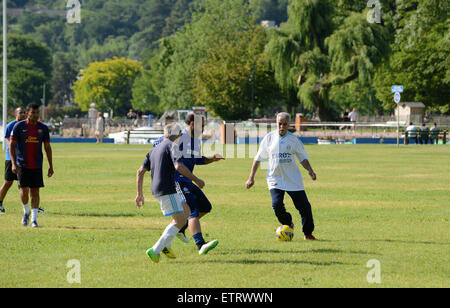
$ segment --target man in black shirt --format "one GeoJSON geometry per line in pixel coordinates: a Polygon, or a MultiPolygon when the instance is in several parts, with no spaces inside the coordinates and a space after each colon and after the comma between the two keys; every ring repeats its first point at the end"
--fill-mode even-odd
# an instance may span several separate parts
{"type": "Polygon", "coordinates": [[[151,171],[152,182],[151,187],[152,193],[159,202],[164,216],[170,216],[174,219],[166,228],[162,235],[155,245],[147,250],[147,254],[154,263],[159,263],[160,253],[163,252],[168,258],[176,258],[171,249],[172,241],[176,235],[185,224],[191,213],[189,208],[181,196],[177,193],[175,183],[175,172],[178,171],[185,176],[193,181],[201,190],[205,184],[202,180],[193,175],[180,161],[181,157],[176,142],[179,138],[181,134],[181,127],[177,124],[169,124],[164,129],[164,141],[156,148],[146,155],[146,159],[137,172],[137,190],[136,205],[139,209],[144,204],[143,185],[143,179],[146,172],[151,171]]]}

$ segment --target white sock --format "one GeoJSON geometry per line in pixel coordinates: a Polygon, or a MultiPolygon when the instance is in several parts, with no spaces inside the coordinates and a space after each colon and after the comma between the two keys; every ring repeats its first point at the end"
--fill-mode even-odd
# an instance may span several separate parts
{"type": "Polygon", "coordinates": [[[24,214],[30,214],[30,209],[28,204],[22,204],[23,206],[24,214]]]}
{"type": "Polygon", "coordinates": [[[34,207],[31,211],[31,221],[33,222],[37,222],[38,210],[39,209],[34,209],[34,207]]]}
{"type": "Polygon", "coordinates": [[[170,248],[171,246],[172,241],[180,230],[179,228],[172,224],[171,224],[166,227],[166,228],[157,243],[153,246],[153,250],[155,254],[160,254],[162,250],[166,247],[170,248]]]}

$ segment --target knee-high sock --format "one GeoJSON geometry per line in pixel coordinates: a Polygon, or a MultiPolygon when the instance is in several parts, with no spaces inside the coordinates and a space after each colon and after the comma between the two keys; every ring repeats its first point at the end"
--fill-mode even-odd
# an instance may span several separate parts
{"type": "Polygon", "coordinates": [[[166,227],[166,228],[158,241],[153,247],[154,253],[158,254],[166,247],[170,248],[171,246],[172,241],[176,235],[180,230],[179,228],[172,224],[171,224],[166,227]]]}

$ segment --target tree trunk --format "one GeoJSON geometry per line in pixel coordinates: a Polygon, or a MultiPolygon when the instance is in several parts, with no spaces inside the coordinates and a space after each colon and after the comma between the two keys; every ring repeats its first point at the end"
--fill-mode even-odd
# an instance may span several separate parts
{"type": "Polygon", "coordinates": [[[325,122],[335,121],[334,120],[332,114],[331,109],[326,107],[325,104],[319,95],[319,91],[314,91],[314,97],[315,103],[320,120],[320,121],[325,122]]]}

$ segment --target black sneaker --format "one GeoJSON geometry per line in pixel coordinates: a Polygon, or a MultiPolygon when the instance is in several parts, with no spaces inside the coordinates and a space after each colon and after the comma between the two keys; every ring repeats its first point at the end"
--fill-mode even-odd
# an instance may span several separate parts
{"type": "Polygon", "coordinates": [[[43,210],[45,209],[39,208],[38,209],[38,213],[47,213],[47,211],[43,210]]]}
{"type": "Polygon", "coordinates": [[[3,206],[4,205],[0,205],[0,214],[5,214],[5,210],[3,206]]]}

